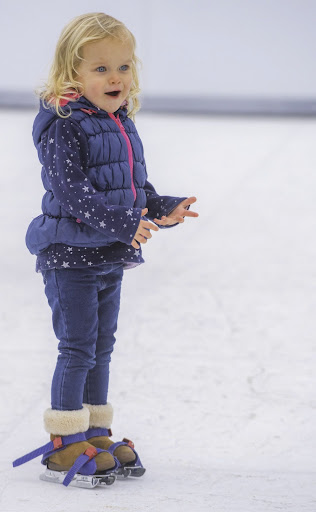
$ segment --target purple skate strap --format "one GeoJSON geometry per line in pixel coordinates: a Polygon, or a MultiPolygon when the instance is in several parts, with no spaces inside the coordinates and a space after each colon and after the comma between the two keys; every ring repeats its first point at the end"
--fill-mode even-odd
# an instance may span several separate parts
{"type": "Polygon", "coordinates": [[[136,452],[134,448],[134,444],[130,441],[128,439],[128,442],[125,441],[117,442],[114,443],[106,450],[114,456],[114,452],[118,446],[128,446],[133,451],[136,456],[136,458],[134,462],[128,464],[128,465],[132,465],[139,466],[143,467],[140,459],[137,452],[136,452]]]}
{"type": "MultiPolygon", "coordinates": [[[[106,452],[108,451],[90,446],[86,451],[77,458],[74,464],[70,469],[67,474],[63,482],[63,485],[68,486],[71,482],[75,475],[75,474],[80,472],[84,475],[88,475],[95,474],[96,470],[96,463],[93,471],[89,464],[96,455],[102,452],[106,452]]],[[[113,456],[115,462],[115,466],[104,472],[107,473],[115,472],[121,465],[117,458],[113,456]]]]}
{"type": "Polygon", "coordinates": [[[124,442],[116,442],[112,444],[111,444],[107,450],[107,451],[113,455],[116,448],[120,446],[125,446],[128,444],[124,442]]]}
{"type": "Polygon", "coordinates": [[[17,459],[13,462],[13,467],[16,467],[25,463],[47,452],[53,452],[59,449],[72,443],[81,441],[85,441],[85,437],[84,433],[80,433],[61,437],[57,437],[52,441],[21,457],[17,459]]]}
{"type": "Polygon", "coordinates": [[[68,486],[74,477],[87,462],[93,458],[99,453],[103,451],[92,446],[88,447],[85,452],[78,457],[73,465],[68,472],[63,482],[63,486],[68,486]]]}
{"type": "Polygon", "coordinates": [[[103,428],[89,428],[86,432],[86,438],[87,440],[91,438],[91,437],[102,436],[110,437],[112,436],[112,432],[111,429],[103,428]]]}

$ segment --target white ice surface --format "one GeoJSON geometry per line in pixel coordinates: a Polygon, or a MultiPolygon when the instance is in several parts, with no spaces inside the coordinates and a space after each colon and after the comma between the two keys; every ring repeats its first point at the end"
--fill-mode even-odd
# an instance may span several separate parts
{"type": "Polygon", "coordinates": [[[43,469],[39,458],[13,470],[12,460],[49,441],[42,424],[43,411],[50,406],[50,385],[57,354],[56,345],[41,278],[34,272],[35,260],[24,247],[24,236],[29,220],[39,214],[42,191],[40,168],[30,136],[34,112],[0,111],[1,161],[1,249],[0,253],[1,291],[1,479],[1,512],[98,512],[105,511],[154,512],[268,512],[273,511],[316,512],[316,379],[315,374],[316,290],[316,181],[315,120],[198,118],[138,115],[137,126],[144,143],[150,180],[161,194],[198,196],[199,219],[190,219],[178,227],[155,234],[144,249],[146,264],[125,273],[117,343],[111,366],[110,400],[115,410],[113,429],[116,440],[126,436],[133,439],[148,471],[142,479],[117,482],[110,487],[87,490],[51,484],[38,480],[43,469]]]}

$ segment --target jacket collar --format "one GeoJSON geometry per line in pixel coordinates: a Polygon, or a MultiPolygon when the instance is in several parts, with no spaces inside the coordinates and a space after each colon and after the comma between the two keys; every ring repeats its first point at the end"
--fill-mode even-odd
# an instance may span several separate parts
{"type": "MultiPolygon", "coordinates": [[[[52,122],[56,119],[57,115],[56,111],[52,105],[46,105],[45,107],[41,101],[40,105],[40,109],[34,121],[32,134],[35,146],[40,142],[42,133],[49,127],[52,122]]],[[[81,110],[89,115],[95,115],[105,117],[109,117],[109,114],[105,111],[97,107],[84,97],[70,93],[68,102],[65,101],[62,106],[66,111],[69,107],[72,111],[81,110]]],[[[127,105],[122,104],[118,110],[114,113],[117,118],[118,114],[123,123],[127,117],[127,105]]]]}
{"type": "MultiPolygon", "coordinates": [[[[62,106],[68,105],[73,110],[81,110],[86,111],[91,114],[97,113],[96,114],[108,116],[108,112],[98,107],[88,100],[85,96],[81,96],[76,93],[70,93],[68,102],[65,101],[62,106]],[[74,98],[77,101],[73,101],[74,98]]],[[[119,108],[114,114],[115,115],[119,114],[120,118],[126,119],[127,114],[127,110],[128,102],[125,100],[119,108]]]]}

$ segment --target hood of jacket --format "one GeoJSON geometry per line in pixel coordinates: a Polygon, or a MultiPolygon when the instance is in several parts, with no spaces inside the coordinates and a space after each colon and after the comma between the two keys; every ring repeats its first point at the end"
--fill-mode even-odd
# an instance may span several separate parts
{"type": "MultiPolygon", "coordinates": [[[[41,135],[45,132],[58,116],[55,109],[51,107],[44,106],[42,101],[40,101],[40,106],[39,111],[34,121],[32,133],[34,144],[37,148],[37,146],[41,140],[41,135]]],[[[63,108],[66,114],[70,111],[81,110],[83,109],[83,111],[93,110],[96,115],[108,116],[108,113],[91,103],[88,99],[82,96],[75,101],[69,101],[63,108]]],[[[127,115],[127,109],[123,102],[119,109],[114,113],[115,115],[119,114],[121,120],[125,119],[127,115]]]]}

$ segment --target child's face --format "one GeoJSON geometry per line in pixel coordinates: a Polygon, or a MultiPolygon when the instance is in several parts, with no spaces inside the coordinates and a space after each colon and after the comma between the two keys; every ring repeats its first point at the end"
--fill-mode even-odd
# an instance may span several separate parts
{"type": "Polygon", "coordinates": [[[83,95],[91,102],[98,107],[108,112],[112,113],[116,111],[127,97],[131,88],[132,80],[132,65],[133,49],[131,41],[121,42],[112,38],[106,38],[96,42],[86,44],[83,48],[83,55],[84,60],[80,63],[77,79],[82,83],[83,89],[83,95]],[[114,96],[107,93],[117,91],[114,96]]]}

